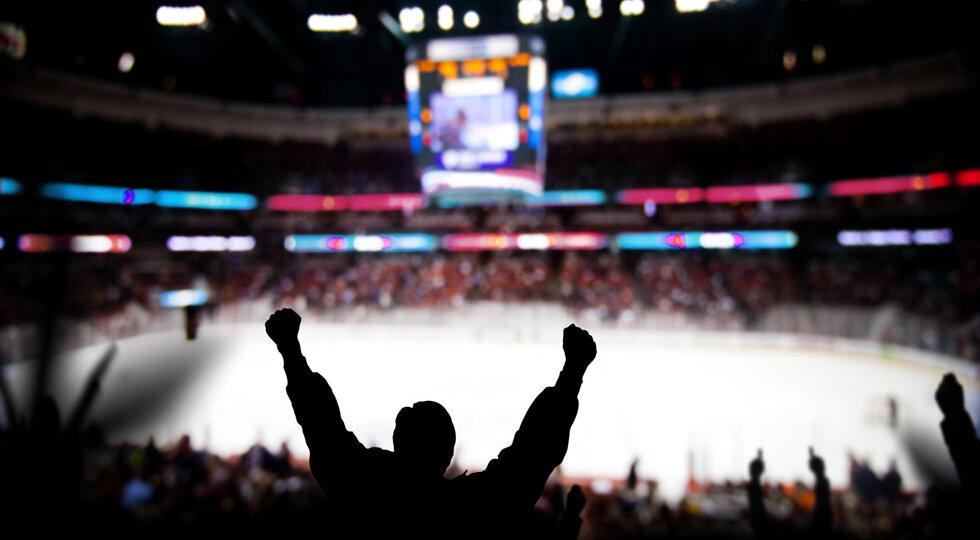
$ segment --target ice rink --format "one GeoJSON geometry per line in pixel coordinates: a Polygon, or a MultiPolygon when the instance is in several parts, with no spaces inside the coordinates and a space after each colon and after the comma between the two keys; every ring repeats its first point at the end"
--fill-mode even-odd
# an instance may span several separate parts
{"type": "MultiPolygon", "coordinates": [[[[699,480],[742,479],[757,448],[764,449],[767,475],[773,479],[809,481],[806,449],[812,445],[825,459],[832,484],[842,487],[848,480],[847,452],[868,460],[881,472],[895,459],[908,487],[919,487],[922,481],[906,447],[910,437],[942,460],[941,417],[932,396],[945,369],[876,355],[729,343],[692,343],[658,339],[657,335],[625,339],[614,330],[593,331],[600,353],[586,376],[563,470],[565,475],[622,478],[636,456],[641,477],[657,478],[666,497],[678,497],[691,473],[699,480]],[[889,396],[898,404],[898,426],[889,426],[889,396]]],[[[401,407],[420,400],[438,400],[450,411],[457,428],[457,462],[462,469],[480,469],[510,442],[529,404],[540,390],[554,383],[563,362],[560,325],[518,336],[505,332],[378,328],[304,323],[299,337],[312,368],[325,376],[335,390],[346,424],[364,444],[390,448],[395,416],[401,407]]],[[[188,432],[194,444],[221,454],[238,454],[258,441],[275,449],[284,440],[299,457],[308,454],[285,392],[286,381],[277,352],[259,325],[204,326],[197,341],[188,343],[179,332],[150,334],[122,340],[93,411],[93,418],[103,424],[112,440],[145,441],[151,434],[163,445],[188,432]]],[[[67,408],[74,402],[89,370],[106,346],[76,350],[55,363],[59,401],[67,408]]],[[[8,369],[13,388],[23,397],[27,372],[23,365],[8,369]]],[[[971,404],[977,397],[975,382],[961,374],[971,404]]]]}

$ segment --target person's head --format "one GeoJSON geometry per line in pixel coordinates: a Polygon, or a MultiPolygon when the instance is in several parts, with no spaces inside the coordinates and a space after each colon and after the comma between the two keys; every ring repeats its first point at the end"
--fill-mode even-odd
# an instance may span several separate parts
{"type": "Polygon", "coordinates": [[[427,475],[443,476],[453,457],[456,436],[454,426],[449,414],[443,406],[438,403],[430,401],[423,401],[401,409],[396,418],[396,424],[393,436],[394,451],[400,457],[408,462],[417,472],[427,475]]]}

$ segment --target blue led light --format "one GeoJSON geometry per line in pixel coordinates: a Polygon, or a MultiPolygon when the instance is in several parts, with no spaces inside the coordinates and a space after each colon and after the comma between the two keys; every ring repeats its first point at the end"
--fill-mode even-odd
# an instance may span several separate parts
{"type": "Polygon", "coordinates": [[[169,308],[174,307],[200,306],[207,302],[208,296],[206,291],[195,289],[188,289],[184,290],[175,290],[162,293],[160,297],[160,306],[169,308]]]}
{"type": "Polygon", "coordinates": [[[128,204],[139,205],[153,203],[155,198],[154,191],[147,189],[131,189],[124,187],[90,185],[63,183],[50,183],[43,186],[41,192],[42,196],[55,199],[105,204],[128,204]],[[130,194],[132,198],[131,203],[126,202],[130,194]]]}
{"type": "Polygon", "coordinates": [[[598,95],[599,81],[598,73],[592,69],[574,69],[572,70],[564,70],[555,72],[552,77],[551,84],[552,93],[554,97],[559,99],[572,98],[584,98],[598,95]]]}
{"type": "Polygon", "coordinates": [[[667,239],[668,233],[623,233],[617,235],[615,240],[616,244],[620,249],[629,250],[659,250],[678,249],[678,246],[672,246],[667,243],[667,239]]]}
{"type": "Polygon", "coordinates": [[[713,249],[789,249],[797,246],[798,238],[796,232],[784,230],[775,230],[771,231],[708,231],[641,233],[623,233],[616,236],[616,244],[620,249],[629,250],[713,249]]]}
{"type": "Polygon", "coordinates": [[[178,191],[162,190],[157,192],[156,205],[164,207],[208,209],[221,210],[249,210],[255,208],[258,203],[253,195],[242,193],[204,192],[194,191],[178,191]]]}
{"type": "Polygon", "coordinates": [[[285,238],[284,243],[285,249],[292,252],[423,252],[436,249],[437,243],[434,235],[405,233],[403,234],[366,235],[290,235],[285,238]]]}
{"type": "Polygon", "coordinates": [[[19,193],[21,190],[21,186],[20,182],[10,178],[4,177],[0,177],[0,195],[11,195],[19,193]]]}
{"type": "Polygon", "coordinates": [[[525,199],[526,206],[583,206],[600,205],[604,203],[606,199],[605,192],[600,190],[568,190],[564,191],[546,191],[538,196],[529,195],[525,199]]]}

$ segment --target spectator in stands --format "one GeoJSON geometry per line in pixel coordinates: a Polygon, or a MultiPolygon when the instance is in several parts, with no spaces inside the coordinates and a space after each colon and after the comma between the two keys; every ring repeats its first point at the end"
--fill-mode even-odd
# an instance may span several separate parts
{"type": "Polygon", "coordinates": [[[963,486],[972,497],[977,497],[980,492],[980,445],[973,422],[965,407],[963,388],[952,373],[947,373],[942,380],[936,392],[936,400],[944,416],[941,426],[944,438],[963,486]]]}
{"type": "MultiPolygon", "coordinates": [[[[832,526],[832,515],[829,482],[825,474],[825,466],[823,460],[813,452],[812,446],[810,450],[809,467],[815,477],[815,497],[813,519],[809,529],[815,538],[825,538],[830,535],[832,526]]],[[[754,530],[759,538],[769,538],[783,535],[776,535],[774,531],[764,504],[761,476],[764,471],[764,464],[761,448],[755,458],[750,463],[750,479],[748,487],[749,505],[749,518],[754,530]]]]}
{"type": "Polygon", "coordinates": [[[311,452],[310,465],[315,478],[334,504],[335,511],[324,527],[342,531],[355,526],[367,536],[410,536],[415,533],[428,537],[477,537],[500,535],[510,537],[522,530],[552,471],[561,463],[567,450],[569,432],[578,410],[577,397],[585,371],[596,355],[595,344],[589,333],[571,324],[562,336],[566,361],[555,385],[542,391],[530,407],[512,443],[480,473],[447,479],[444,475],[454,453],[455,430],[449,414],[440,404],[426,400],[400,410],[393,435],[394,453],[378,448],[365,448],[345,426],[332,390],[322,375],[311,372],[298,342],[300,316],[285,308],[271,315],[265,328],[282,355],[288,382],[287,391],[311,452]]]}

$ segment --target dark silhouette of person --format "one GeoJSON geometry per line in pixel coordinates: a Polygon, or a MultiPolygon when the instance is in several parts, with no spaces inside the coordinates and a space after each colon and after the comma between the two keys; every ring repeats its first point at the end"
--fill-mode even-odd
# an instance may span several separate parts
{"type": "Polygon", "coordinates": [[[757,536],[761,538],[771,538],[771,530],[767,512],[764,506],[764,497],[763,488],[761,484],[761,477],[765,468],[761,449],[759,449],[757,455],[750,463],[749,469],[750,475],[750,480],[748,485],[749,507],[749,516],[750,522],[757,536]]]}
{"type": "Polygon", "coordinates": [[[960,488],[949,493],[941,495],[936,522],[939,536],[952,538],[975,538],[979,530],[975,517],[975,511],[980,503],[980,444],[975,427],[969,414],[966,410],[963,389],[952,373],[947,373],[938,386],[935,397],[944,417],[940,424],[945,442],[960,479],[960,488]]]}
{"type": "MultiPolygon", "coordinates": [[[[826,538],[830,536],[832,524],[832,516],[829,481],[825,474],[825,465],[823,459],[816,455],[811,447],[809,451],[809,467],[815,478],[815,503],[813,520],[809,531],[814,538],[826,538]]],[[[776,535],[764,505],[764,494],[761,482],[761,476],[765,469],[761,448],[757,455],[750,463],[750,481],[748,485],[749,505],[749,516],[751,524],[759,538],[770,538],[783,535],[776,535]]]]}
{"type": "Polygon", "coordinates": [[[952,373],[946,373],[936,391],[935,398],[945,418],[940,423],[944,439],[959,476],[962,485],[972,497],[976,497],[980,484],[980,442],[970,415],[966,410],[963,389],[952,373]]]}
{"type": "Polygon", "coordinates": [[[325,527],[333,532],[368,537],[482,538],[520,537],[552,471],[561,463],[567,450],[570,430],[576,416],[583,374],[596,355],[595,343],[589,333],[571,324],[563,332],[565,363],[555,385],[544,389],[531,404],[510,446],[502,450],[481,472],[448,478],[444,476],[454,453],[456,434],[450,415],[442,405],[427,400],[399,410],[393,435],[394,451],[365,447],[344,424],[334,392],[322,375],[312,372],[301,351],[298,336],[301,317],[290,309],[279,309],[266,321],[266,330],[282,355],[287,379],[287,392],[310,451],[310,470],[330,501],[330,515],[325,517],[325,527]]]}
{"type": "Polygon", "coordinates": [[[558,540],[575,540],[578,536],[580,532],[582,524],[582,520],[580,516],[584,508],[586,501],[584,494],[580,486],[575,483],[570,489],[567,495],[564,512],[558,522],[555,535],[558,540]]]}

